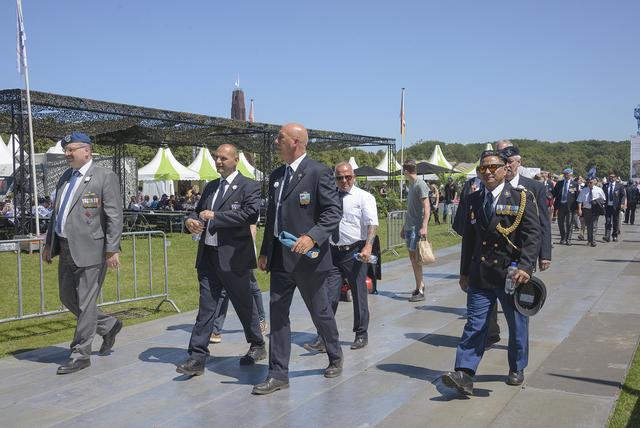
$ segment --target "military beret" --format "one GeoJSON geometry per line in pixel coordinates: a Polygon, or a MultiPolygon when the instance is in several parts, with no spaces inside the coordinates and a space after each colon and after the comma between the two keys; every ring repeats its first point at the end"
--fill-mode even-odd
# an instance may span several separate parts
{"type": "Polygon", "coordinates": [[[517,147],[513,146],[508,146],[501,150],[501,151],[506,158],[508,158],[514,156],[520,155],[519,149],[517,147]]]}
{"type": "Polygon", "coordinates": [[[563,170],[563,174],[573,174],[574,171],[570,168],[566,168],[563,170]]]}
{"type": "Polygon", "coordinates": [[[62,147],[64,147],[68,144],[74,142],[80,142],[88,144],[92,144],[91,140],[89,136],[83,133],[79,132],[71,132],[73,133],[67,135],[63,138],[61,143],[62,147]]]}

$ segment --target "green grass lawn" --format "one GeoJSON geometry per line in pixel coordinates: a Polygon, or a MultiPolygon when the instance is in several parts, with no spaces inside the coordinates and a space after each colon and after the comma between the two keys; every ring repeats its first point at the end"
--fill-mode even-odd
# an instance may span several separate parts
{"type": "MultiPolygon", "coordinates": [[[[122,241],[120,277],[121,285],[120,298],[124,299],[147,295],[161,293],[164,287],[164,266],[162,252],[162,239],[156,237],[151,240],[152,268],[150,273],[149,264],[149,241],[145,238],[136,238],[136,251],[135,282],[133,260],[133,240],[129,237],[122,241]]],[[[67,341],[72,338],[75,320],[69,313],[0,324],[0,357],[27,350],[67,341]]],[[[195,310],[198,304],[198,287],[196,271],[194,266],[197,243],[191,240],[191,235],[175,233],[167,236],[169,295],[182,311],[195,310]]],[[[0,319],[14,317],[18,312],[17,273],[17,254],[12,252],[0,253],[0,291],[3,297],[0,301],[0,319]]],[[[117,315],[129,325],[175,314],[171,305],[164,303],[159,311],[154,310],[161,299],[155,299],[105,306],[103,311],[117,315]]],[[[40,308],[39,276],[40,272],[38,254],[21,253],[24,314],[37,313],[40,308]]],[[[57,280],[57,257],[52,264],[43,266],[45,289],[45,312],[60,309],[57,280]]],[[[459,238],[447,233],[446,225],[432,226],[429,233],[434,249],[442,248],[459,242],[459,238]]],[[[103,301],[114,301],[116,296],[116,270],[111,270],[107,275],[103,288],[103,301]]],[[[257,276],[261,290],[269,290],[269,274],[258,271],[257,276]]],[[[387,251],[383,256],[383,262],[407,256],[407,251],[402,247],[397,249],[398,257],[387,251]]],[[[386,221],[382,221],[379,232],[382,248],[386,248],[387,240],[386,221]]],[[[258,229],[257,248],[262,243],[263,229],[258,229]]]]}
{"type": "Polygon", "coordinates": [[[608,428],[617,428],[640,427],[640,353],[637,349],[634,358],[621,392],[614,411],[610,418],[608,428]]]}

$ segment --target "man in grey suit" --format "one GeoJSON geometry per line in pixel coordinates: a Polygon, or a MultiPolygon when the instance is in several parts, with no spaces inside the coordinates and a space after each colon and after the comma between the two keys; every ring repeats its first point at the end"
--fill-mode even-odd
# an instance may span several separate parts
{"type": "Polygon", "coordinates": [[[58,271],[60,301],[77,317],[77,325],[71,347],[70,359],[57,369],[57,374],[65,374],[76,372],[90,366],[91,345],[96,333],[104,337],[99,355],[108,355],[122,326],[121,321],[98,310],[96,303],[108,267],[118,267],[123,215],[122,198],[117,176],[110,170],[95,165],[92,160],[91,139],[83,133],[75,132],[63,138],[62,143],[69,169],[64,172],[56,187],[56,198],[43,251],[43,255],[47,263],[51,263],[53,257],[60,255],[58,271]]]}

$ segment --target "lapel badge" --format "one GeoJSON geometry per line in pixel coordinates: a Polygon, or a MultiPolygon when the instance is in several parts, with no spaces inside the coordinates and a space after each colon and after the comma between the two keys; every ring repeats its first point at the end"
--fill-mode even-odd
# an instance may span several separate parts
{"type": "Polygon", "coordinates": [[[273,184],[274,189],[275,188],[278,188],[280,184],[280,182],[279,181],[275,181],[273,184]]]}
{"type": "Polygon", "coordinates": [[[472,207],[470,207],[470,217],[472,221],[475,219],[475,214],[472,209],[472,207]]]}
{"type": "Polygon", "coordinates": [[[234,190],[236,190],[238,186],[236,185],[232,185],[231,189],[234,190]]]}
{"type": "Polygon", "coordinates": [[[92,176],[86,176],[84,180],[85,183],[87,183],[91,180],[92,176]]]}
{"type": "Polygon", "coordinates": [[[231,209],[233,210],[237,210],[241,208],[241,204],[237,201],[234,201],[231,205],[231,209]]]}
{"type": "Polygon", "coordinates": [[[509,191],[508,190],[504,192],[504,196],[507,198],[511,196],[509,191]]]}
{"type": "Polygon", "coordinates": [[[298,175],[298,179],[299,181],[302,177],[302,173],[298,173],[297,177],[298,175]]]}
{"type": "Polygon", "coordinates": [[[309,205],[311,200],[310,193],[305,191],[306,192],[301,192],[299,195],[299,202],[301,206],[304,206],[309,205]]]}

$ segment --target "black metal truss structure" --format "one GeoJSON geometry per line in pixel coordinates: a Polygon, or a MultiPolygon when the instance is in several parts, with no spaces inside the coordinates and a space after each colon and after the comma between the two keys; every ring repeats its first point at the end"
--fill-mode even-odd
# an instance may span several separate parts
{"type": "MultiPolygon", "coordinates": [[[[113,167],[121,182],[125,182],[124,160],[126,156],[126,146],[130,144],[157,147],[203,146],[214,148],[223,143],[233,142],[243,151],[259,154],[255,167],[266,173],[264,180],[275,166],[275,157],[273,153],[273,143],[281,125],[241,121],[196,114],[156,109],[32,91],[31,97],[34,137],[57,139],[73,131],[79,130],[88,134],[100,145],[114,146],[113,167]]],[[[391,164],[395,147],[395,139],[320,130],[309,129],[309,137],[315,151],[356,147],[386,147],[391,164]]],[[[25,91],[18,89],[0,90],[0,132],[18,135],[21,142],[29,141],[25,91]]],[[[27,234],[31,232],[31,220],[27,214],[31,213],[32,194],[30,182],[31,161],[26,144],[22,144],[24,150],[20,150],[14,170],[16,212],[20,214],[20,220],[16,222],[16,234],[27,234]]],[[[263,192],[266,185],[263,181],[263,192]]]]}

